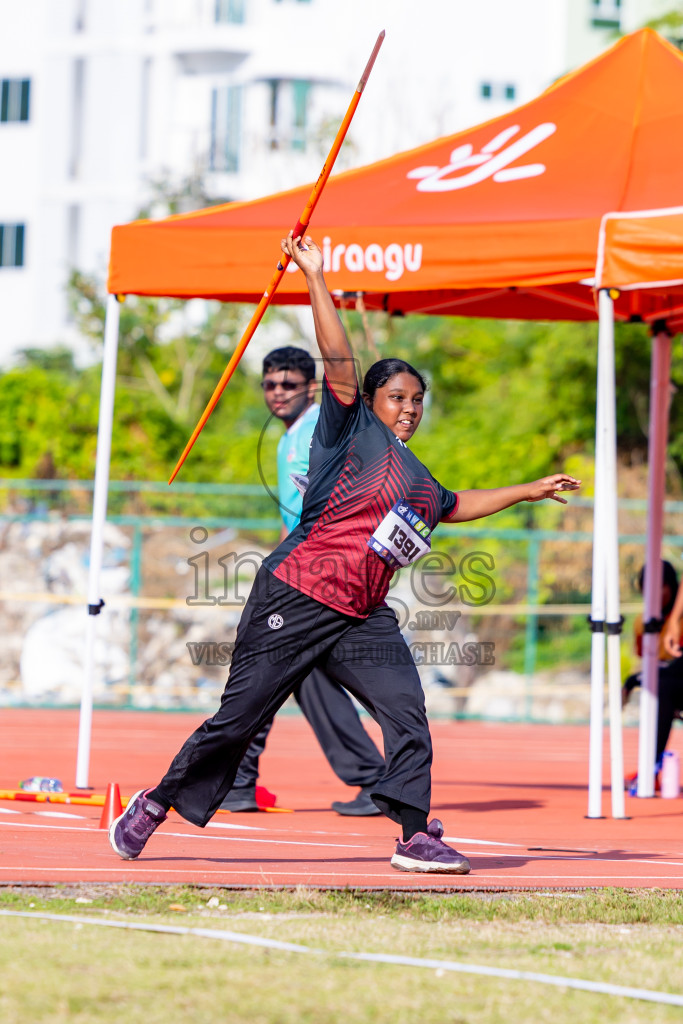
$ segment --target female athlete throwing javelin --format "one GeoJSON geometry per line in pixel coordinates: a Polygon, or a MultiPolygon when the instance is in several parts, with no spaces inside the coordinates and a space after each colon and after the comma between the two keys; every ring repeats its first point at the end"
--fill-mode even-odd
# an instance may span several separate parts
{"type": "Polygon", "coordinates": [[[249,742],[313,668],[319,666],[360,700],[382,727],[387,768],[370,795],[380,810],[403,827],[391,864],[405,871],[468,873],[468,859],[442,841],[443,827],[436,818],[428,823],[432,748],[419,676],[392,610],[384,602],[393,573],[429,551],[429,535],[439,522],[454,523],[482,518],[519,502],[551,498],[565,503],[556,492],[578,489],[580,481],[561,473],[517,486],[454,493],[437,482],[407,446],[422,418],[425,381],[413,367],[399,359],[384,359],[371,366],[359,391],[352,352],[323,277],[321,249],[307,236],[304,243],[290,234],[281,244],[306,277],[325,374],[319,419],[311,443],[309,477],[300,523],[260,567],[239,624],[229,677],[218,711],[188,738],[158,786],[138,792],[109,830],[111,846],[124,859],[137,858],[171,806],[190,822],[205,827],[228,793],[249,742]]]}

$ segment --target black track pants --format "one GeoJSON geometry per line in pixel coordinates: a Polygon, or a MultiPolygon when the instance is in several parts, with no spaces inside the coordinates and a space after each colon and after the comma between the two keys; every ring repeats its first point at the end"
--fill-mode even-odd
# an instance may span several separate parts
{"type": "Polygon", "coordinates": [[[179,813],[200,827],[209,821],[233,785],[240,763],[250,743],[296,688],[317,666],[351,692],[365,705],[382,728],[386,769],[371,791],[378,808],[397,822],[399,818],[388,802],[404,803],[428,813],[430,802],[430,771],[432,751],[420,679],[408,648],[399,631],[395,614],[387,606],[378,607],[365,621],[349,617],[319,603],[277,579],[265,567],[259,570],[239,624],[230,672],[219,710],[188,738],[157,788],[179,813]]]}
{"type": "MultiPolygon", "coordinates": [[[[375,784],[384,772],[384,760],[362,724],[355,706],[343,688],[321,669],[315,668],[297,687],[293,694],[304,716],[310,725],[333,771],[348,786],[366,787],[375,784]]],[[[251,743],[239,767],[235,780],[235,786],[255,786],[259,773],[259,761],[272,725],[271,720],[251,743]]]]}
{"type": "Polygon", "coordinates": [[[675,714],[683,709],[683,657],[679,657],[665,666],[660,668],[658,674],[658,721],[655,761],[660,762],[668,742],[675,714]]]}

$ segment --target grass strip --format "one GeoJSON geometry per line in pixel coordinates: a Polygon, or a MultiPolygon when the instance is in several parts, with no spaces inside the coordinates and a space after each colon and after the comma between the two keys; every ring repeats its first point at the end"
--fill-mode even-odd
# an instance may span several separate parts
{"type": "Polygon", "coordinates": [[[132,883],[66,883],[62,884],[0,885],[0,907],[68,912],[84,902],[93,910],[151,914],[166,914],[171,905],[205,913],[208,901],[213,899],[226,913],[325,914],[363,919],[377,916],[434,923],[467,920],[471,921],[534,922],[548,924],[683,925],[683,892],[678,890],[605,888],[592,890],[484,891],[461,893],[347,889],[326,890],[301,886],[289,889],[257,888],[242,889],[192,885],[164,885],[132,883]]]}
{"type": "Polygon", "coordinates": [[[415,1024],[587,1024],[680,1024],[681,1007],[568,987],[564,977],[680,995],[681,893],[625,890],[447,893],[307,889],[268,890],[156,884],[72,882],[59,885],[33,884],[0,886],[0,906],[14,910],[44,910],[57,918],[3,916],[0,932],[0,1021],[11,1024],[159,1024],[182,1019],[215,1024],[415,1024]],[[558,978],[552,985],[448,969],[453,963],[558,978]],[[238,934],[241,944],[188,938],[186,928],[238,934]],[[93,919],[165,927],[161,934],[142,928],[88,928],[93,919]],[[377,962],[363,957],[391,957],[420,961],[421,969],[399,962],[377,962]],[[324,956],[300,955],[290,946],[324,950],[324,956]],[[78,914],[86,923],[65,920],[78,914]]]}
{"type": "Polygon", "coordinates": [[[80,916],[51,914],[32,911],[13,911],[0,909],[0,915],[5,916],[32,918],[85,925],[199,937],[317,956],[329,956],[360,961],[465,973],[517,981],[528,981],[619,997],[623,997],[668,1005],[683,1007],[683,995],[623,986],[565,976],[557,976],[540,973],[431,959],[426,959],[387,954],[362,953],[343,951],[334,953],[324,950],[262,937],[222,930],[97,919],[80,916]]]}

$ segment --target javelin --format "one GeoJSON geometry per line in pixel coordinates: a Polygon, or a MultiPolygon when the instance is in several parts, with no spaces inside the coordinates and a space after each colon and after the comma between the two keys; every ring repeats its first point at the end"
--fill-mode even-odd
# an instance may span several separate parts
{"type": "MultiPolygon", "coordinates": [[[[272,299],[277,288],[291,259],[290,254],[285,254],[278,263],[276,271],[262,297],[243,335],[221,377],[185,448],[168,482],[172,483],[213,410],[239,362],[246,348],[272,299]]],[[[340,149],[385,36],[383,29],[379,35],[329,153],[304,209],[293,230],[293,238],[303,237],[307,229],[313,212],[331,172],[340,149]]]]}

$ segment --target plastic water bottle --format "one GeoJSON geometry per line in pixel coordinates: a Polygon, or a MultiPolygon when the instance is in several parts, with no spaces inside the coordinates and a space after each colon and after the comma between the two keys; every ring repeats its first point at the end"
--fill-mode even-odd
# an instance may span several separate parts
{"type": "Polygon", "coordinates": [[[30,792],[63,792],[63,787],[61,781],[53,777],[41,777],[37,776],[23,780],[20,784],[20,789],[30,792]]]}
{"type": "Polygon", "coordinates": [[[663,755],[660,782],[662,798],[677,798],[680,794],[680,764],[678,752],[666,750],[663,755]]]}

